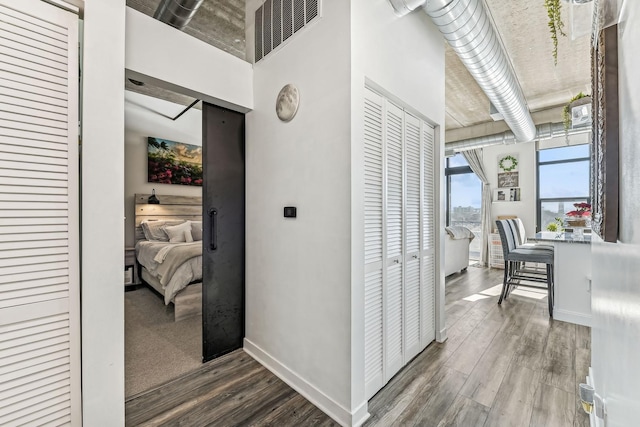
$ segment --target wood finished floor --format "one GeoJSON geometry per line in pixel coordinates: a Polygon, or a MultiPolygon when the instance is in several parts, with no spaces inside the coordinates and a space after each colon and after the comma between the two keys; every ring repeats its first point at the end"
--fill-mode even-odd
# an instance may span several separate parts
{"type": "MultiPolygon", "coordinates": [[[[548,319],[546,299],[538,300],[513,294],[499,307],[496,298],[479,293],[500,283],[502,271],[469,267],[468,272],[451,276],[447,279],[446,300],[448,339],[444,344],[433,343],[402,370],[369,403],[370,418],[364,426],[497,426],[589,426],[588,417],[578,408],[577,387],[587,374],[590,358],[590,332],[588,328],[548,319]]],[[[331,419],[242,351],[242,349],[204,365],[193,373],[148,392],[133,397],[126,402],[126,426],[338,426],[331,419]]]]}

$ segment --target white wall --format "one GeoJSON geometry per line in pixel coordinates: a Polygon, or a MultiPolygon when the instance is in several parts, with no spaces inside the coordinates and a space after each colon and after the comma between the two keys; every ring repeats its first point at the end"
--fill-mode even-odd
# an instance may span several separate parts
{"type": "Polygon", "coordinates": [[[82,229],[81,301],[82,319],[82,386],[83,426],[124,426],[124,319],[123,286],[124,208],[124,58],[125,0],[85,0],[84,29],[82,111],[82,150],[81,154],[82,182],[82,229]]]}
{"type": "Polygon", "coordinates": [[[640,186],[640,147],[638,143],[640,139],[640,82],[637,78],[637,70],[640,65],[640,49],[637,43],[640,38],[640,7],[638,2],[625,0],[625,15],[619,26],[619,74],[620,138],[620,240],[626,243],[640,243],[640,186]]]}
{"type": "MultiPolygon", "coordinates": [[[[246,349],[344,425],[357,425],[367,417],[367,404],[364,394],[363,175],[362,121],[365,78],[370,80],[412,107],[435,124],[444,123],[444,48],[442,37],[424,14],[419,12],[399,20],[386,0],[344,2],[327,0],[323,4],[323,18],[254,66],[254,110],[247,115],[247,257],[246,261],[247,311],[246,349]],[[285,83],[297,84],[301,94],[301,106],[297,117],[287,125],[278,121],[274,111],[275,97],[285,83]],[[298,206],[299,217],[293,221],[282,219],[282,207],[289,204],[298,206]]],[[[247,7],[247,57],[253,57],[253,12],[261,2],[254,0],[247,7]]],[[[441,129],[438,144],[444,140],[441,129]]]]}
{"type": "Polygon", "coordinates": [[[153,136],[178,142],[202,146],[202,111],[192,108],[175,121],[171,120],[186,107],[177,104],[129,91],[125,91],[125,181],[125,246],[133,246],[135,242],[135,193],[150,193],[154,188],[161,201],[163,195],[202,196],[202,187],[194,186],[151,183],[147,182],[147,137],[153,136]]]}
{"type": "Polygon", "coordinates": [[[607,402],[607,426],[616,427],[636,425],[640,411],[640,365],[637,358],[640,353],[640,288],[637,283],[640,270],[640,152],[638,145],[640,138],[640,81],[636,78],[640,64],[640,2],[626,0],[624,4],[623,12],[619,26],[619,63],[620,149],[620,225],[619,244],[596,243],[592,247],[592,266],[593,270],[592,297],[593,326],[592,331],[592,366],[595,389],[607,402]]]}
{"type": "Polygon", "coordinates": [[[498,175],[499,169],[498,164],[500,159],[509,154],[516,154],[518,159],[519,179],[519,186],[521,190],[521,201],[514,202],[502,201],[492,202],[492,230],[496,228],[495,221],[498,215],[515,215],[522,219],[528,235],[533,235],[536,231],[536,217],[537,213],[536,200],[536,142],[528,142],[509,145],[497,145],[483,148],[483,159],[487,174],[491,184],[493,201],[493,190],[498,189],[498,175]]]}
{"type": "Polygon", "coordinates": [[[220,106],[244,113],[250,110],[253,104],[253,82],[251,65],[240,59],[142,13],[127,7],[126,16],[126,61],[127,76],[181,93],[192,96],[220,106]]]}
{"type": "MultiPolygon", "coordinates": [[[[388,0],[353,0],[351,4],[351,47],[352,52],[351,95],[351,131],[352,169],[351,173],[352,191],[351,195],[352,247],[352,406],[354,413],[365,402],[364,391],[364,217],[364,96],[365,80],[372,82],[379,88],[411,107],[435,125],[444,125],[445,84],[444,79],[444,40],[428,16],[420,10],[402,18],[396,17],[388,0]]],[[[440,341],[446,338],[444,311],[444,271],[437,273],[438,287],[436,294],[437,337],[440,341]]],[[[440,155],[444,141],[444,126],[436,129],[436,157],[440,159],[436,171],[438,177],[444,176],[443,162],[440,155]]],[[[436,219],[440,225],[439,230],[444,234],[444,202],[438,198],[436,202],[440,216],[436,219]]],[[[437,268],[444,264],[436,259],[437,268]]],[[[437,198],[445,193],[440,191],[437,198]]],[[[436,184],[441,187],[442,181],[436,184]]]]}
{"type": "MultiPolygon", "coordinates": [[[[309,397],[328,414],[344,423],[350,423],[351,391],[350,351],[351,339],[350,173],[351,169],[350,142],[350,82],[349,3],[341,0],[325,0],[323,4],[323,17],[292,37],[282,48],[254,65],[254,110],[246,115],[246,332],[245,349],[309,397]],[[299,89],[301,102],[297,115],[290,123],[280,122],[275,113],[275,102],[279,90],[289,82],[299,89]],[[297,206],[297,219],[283,219],[283,206],[297,206]]],[[[255,0],[247,3],[247,40],[253,40],[253,15],[261,1],[255,0]]]]}

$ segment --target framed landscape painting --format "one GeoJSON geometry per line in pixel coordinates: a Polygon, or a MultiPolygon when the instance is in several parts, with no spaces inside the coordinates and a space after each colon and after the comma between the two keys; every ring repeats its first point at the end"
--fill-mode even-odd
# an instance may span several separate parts
{"type": "Polygon", "coordinates": [[[148,182],[154,183],[175,184],[202,186],[203,179],[202,158],[202,147],[194,145],[171,141],[154,137],[148,137],[148,182]]]}

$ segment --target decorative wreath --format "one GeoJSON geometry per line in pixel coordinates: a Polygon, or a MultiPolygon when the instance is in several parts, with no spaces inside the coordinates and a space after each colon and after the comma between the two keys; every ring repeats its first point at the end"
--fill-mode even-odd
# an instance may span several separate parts
{"type": "Polygon", "coordinates": [[[517,167],[518,163],[517,159],[510,155],[508,155],[504,157],[499,161],[499,166],[503,171],[508,172],[512,171],[513,170],[517,167]],[[505,166],[504,163],[506,161],[510,161],[511,164],[509,166],[505,166]]]}

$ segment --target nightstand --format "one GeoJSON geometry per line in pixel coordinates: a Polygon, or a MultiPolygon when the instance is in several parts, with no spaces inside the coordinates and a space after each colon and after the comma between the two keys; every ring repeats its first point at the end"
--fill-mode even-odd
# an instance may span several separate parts
{"type": "Polygon", "coordinates": [[[125,247],[124,260],[125,277],[125,281],[124,285],[126,286],[139,284],[138,273],[138,268],[135,255],[135,247],[125,247]],[[131,280],[127,280],[129,274],[130,274],[131,280]]]}

